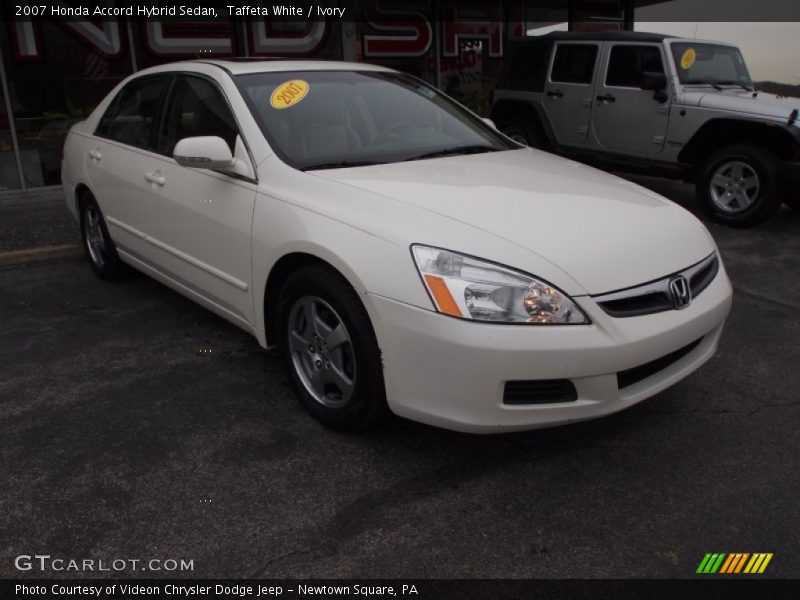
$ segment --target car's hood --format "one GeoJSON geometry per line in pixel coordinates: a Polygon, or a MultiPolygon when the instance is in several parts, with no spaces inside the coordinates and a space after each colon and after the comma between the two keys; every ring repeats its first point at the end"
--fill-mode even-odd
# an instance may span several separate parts
{"type": "Polygon", "coordinates": [[[800,99],[778,96],[761,92],[756,93],[744,91],[692,91],[684,93],[682,97],[682,104],[712,109],[777,118],[787,120],[794,109],[800,109],[800,99]]]}
{"type": "MultiPolygon", "coordinates": [[[[546,153],[530,149],[344,169],[312,171],[315,175],[375,193],[446,217],[500,237],[533,252],[559,267],[574,278],[590,294],[605,292],[643,283],[677,271],[702,259],[713,251],[714,244],[704,226],[686,210],[635,184],[586,166],[546,153]]],[[[470,254],[471,248],[449,248],[470,254]]],[[[526,265],[509,265],[524,269],[526,265]]]]}

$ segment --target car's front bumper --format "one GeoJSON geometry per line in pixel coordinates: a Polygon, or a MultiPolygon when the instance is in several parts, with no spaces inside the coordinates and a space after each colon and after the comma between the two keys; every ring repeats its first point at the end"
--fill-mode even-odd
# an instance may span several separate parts
{"type": "Polygon", "coordinates": [[[714,280],[687,308],[638,317],[611,318],[587,296],[574,299],[592,320],[592,325],[550,326],[499,325],[460,320],[368,293],[367,301],[383,356],[387,398],[390,408],[400,416],[450,429],[478,433],[532,429],[598,417],[622,410],[678,382],[713,356],[731,303],[732,289],[723,267],[714,280]],[[506,381],[569,379],[579,394],[576,401],[519,406],[503,404],[506,381]],[[620,390],[617,381],[617,373],[648,363],[699,340],[698,344],[685,355],[646,378],[620,390]]]}

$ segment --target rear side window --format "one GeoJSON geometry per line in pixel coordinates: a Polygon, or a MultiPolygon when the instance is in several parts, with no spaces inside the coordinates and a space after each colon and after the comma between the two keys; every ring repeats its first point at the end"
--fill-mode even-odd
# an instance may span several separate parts
{"type": "Polygon", "coordinates": [[[505,88],[516,89],[538,92],[544,91],[547,70],[549,59],[550,44],[540,43],[517,48],[512,55],[505,79],[505,88]]]}
{"type": "Polygon", "coordinates": [[[95,134],[132,146],[149,150],[152,128],[157,117],[168,76],[152,76],[135,80],[126,85],[120,92],[102,119],[95,134]]]}
{"type": "Polygon", "coordinates": [[[637,45],[616,45],[611,50],[606,80],[606,86],[640,88],[643,72],[655,72],[664,73],[662,56],[659,48],[655,46],[637,45]]]}
{"type": "Polygon", "coordinates": [[[591,84],[599,46],[592,44],[559,44],[556,50],[551,73],[551,81],[564,83],[591,84]]]}
{"type": "Polygon", "coordinates": [[[191,76],[180,76],[177,81],[164,117],[158,144],[158,152],[171,156],[178,141],[186,137],[207,136],[216,136],[224,139],[233,153],[236,139],[238,135],[238,128],[226,101],[219,89],[211,82],[204,78],[191,76]]]}

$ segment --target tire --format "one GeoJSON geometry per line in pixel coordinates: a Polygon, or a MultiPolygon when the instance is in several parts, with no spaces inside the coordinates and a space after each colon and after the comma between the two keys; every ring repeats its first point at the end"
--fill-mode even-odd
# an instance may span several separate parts
{"type": "Polygon", "coordinates": [[[763,222],[777,211],[784,199],[784,192],[779,178],[778,161],[772,153],[758,145],[738,144],[724,147],[711,155],[700,169],[696,183],[697,199],[700,207],[707,216],[715,221],[735,227],[748,227],[763,222]]]}
{"type": "Polygon", "coordinates": [[[277,320],[279,336],[279,350],[286,374],[300,402],[311,415],[328,427],[339,431],[354,432],[374,427],[384,421],[390,414],[386,401],[381,353],[368,315],[359,297],[346,280],[333,270],[320,264],[301,268],[288,277],[281,288],[277,303],[277,320]]]}
{"type": "Polygon", "coordinates": [[[513,140],[524,145],[538,149],[542,149],[546,147],[547,143],[541,131],[535,125],[523,120],[519,120],[511,123],[504,124],[499,127],[500,131],[513,140]]]}
{"type": "Polygon", "coordinates": [[[100,278],[106,280],[117,280],[124,274],[125,268],[117,253],[116,248],[110,236],[102,213],[94,197],[89,193],[85,193],[79,200],[81,237],[86,258],[95,274],[100,278]]]}

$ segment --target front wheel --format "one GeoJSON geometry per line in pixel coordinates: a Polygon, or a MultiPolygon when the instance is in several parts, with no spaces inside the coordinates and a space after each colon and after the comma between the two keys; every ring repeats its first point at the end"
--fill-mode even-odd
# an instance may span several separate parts
{"type": "Polygon", "coordinates": [[[504,124],[499,127],[500,131],[515,142],[527,146],[539,149],[543,149],[547,144],[544,136],[537,126],[526,121],[518,120],[513,122],[504,124]]]}
{"type": "Polygon", "coordinates": [[[299,269],[287,279],[280,291],[278,302],[279,347],[285,370],[297,396],[307,411],[324,424],[334,429],[353,432],[373,426],[384,420],[389,413],[385,397],[381,354],[368,315],[356,292],[339,274],[328,268],[316,265],[299,269]]]}
{"type": "Polygon", "coordinates": [[[742,144],[724,147],[710,156],[702,166],[696,183],[697,199],[702,210],[713,220],[735,227],[748,227],[759,223],[767,219],[777,211],[783,201],[783,192],[779,178],[777,159],[772,153],[758,146],[742,144]]]}

